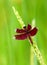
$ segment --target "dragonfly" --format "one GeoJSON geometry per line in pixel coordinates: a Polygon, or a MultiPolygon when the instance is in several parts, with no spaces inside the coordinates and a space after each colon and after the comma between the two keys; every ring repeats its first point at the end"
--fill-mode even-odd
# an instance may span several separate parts
{"type": "Polygon", "coordinates": [[[28,25],[23,27],[23,29],[18,29],[17,27],[16,32],[18,34],[14,35],[15,39],[20,40],[24,40],[28,38],[29,38],[30,42],[33,44],[32,38],[31,37],[35,35],[36,35],[36,34],[38,30],[35,26],[33,29],[29,23],[28,25]]]}

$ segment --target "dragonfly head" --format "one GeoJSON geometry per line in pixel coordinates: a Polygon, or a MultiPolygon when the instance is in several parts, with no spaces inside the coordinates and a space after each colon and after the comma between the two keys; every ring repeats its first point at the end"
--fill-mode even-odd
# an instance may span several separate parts
{"type": "Polygon", "coordinates": [[[26,26],[22,27],[25,29],[26,29],[26,26]]]}

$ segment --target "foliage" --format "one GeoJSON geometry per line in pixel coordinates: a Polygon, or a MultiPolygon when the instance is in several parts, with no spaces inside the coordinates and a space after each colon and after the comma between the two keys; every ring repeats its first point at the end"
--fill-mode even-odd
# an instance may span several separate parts
{"type": "Polygon", "coordinates": [[[13,35],[15,34],[14,30],[17,28],[21,28],[21,27],[16,17],[13,12],[12,7],[14,5],[16,9],[17,9],[21,16],[23,20],[26,25],[29,23],[31,24],[31,22],[35,17],[36,22],[36,26],[40,29],[39,30],[35,38],[36,41],[39,48],[41,52],[43,57],[46,64],[47,65],[47,1],[45,0],[38,0],[40,1],[36,0],[0,0],[0,65],[30,65],[30,63],[31,62],[33,62],[32,65],[40,65],[36,57],[37,56],[32,55],[34,54],[30,52],[32,51],[29,49],[31,49],[31,45],[29,44],[28,40],[18,41],[13,39],[13,35]],[[30,60],[30,56],[32,59],[31,61],[30,60]],[[33,58],[34,57],[34,60],[33,58]]]}

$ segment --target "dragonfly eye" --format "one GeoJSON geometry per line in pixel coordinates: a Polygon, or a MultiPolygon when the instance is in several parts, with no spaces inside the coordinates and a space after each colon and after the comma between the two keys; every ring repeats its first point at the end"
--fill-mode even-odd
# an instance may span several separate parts
{"type": "Polygon", "coordinates": [[[25,29],[26,29],[26,26],[22,27],[25,29]]]}

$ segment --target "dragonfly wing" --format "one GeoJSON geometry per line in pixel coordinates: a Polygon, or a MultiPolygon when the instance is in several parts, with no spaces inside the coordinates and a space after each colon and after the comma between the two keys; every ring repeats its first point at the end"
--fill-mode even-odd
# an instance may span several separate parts
{"type": "Polygon", "coordinates": [[[28,23],[27,30],[31,30],[31,25],[29,24],[28,23]]]}
{"type": "Polygon", "coordinates": [[[38,29],[35,27],[29,32],[29,36],[33,36],[37,33],[38,29]]]}
{"type": "Polygon", "coordinates": [[[16,32],[19,33],[25,33],[25,30],[21,29],[17,29],[16,32]]]}
{"type": "Polygon", "coordinates": [[[21,34],[19,35],[15,35],[15,39],[19,40],[23,40],[27,38],[27,34],[21,34]]]}

